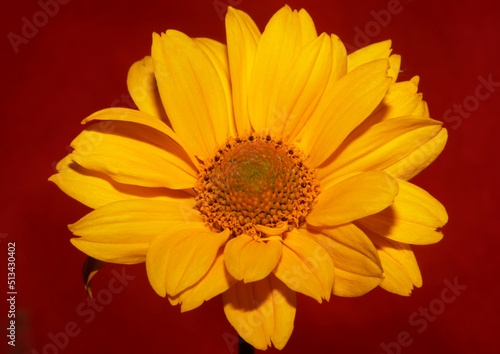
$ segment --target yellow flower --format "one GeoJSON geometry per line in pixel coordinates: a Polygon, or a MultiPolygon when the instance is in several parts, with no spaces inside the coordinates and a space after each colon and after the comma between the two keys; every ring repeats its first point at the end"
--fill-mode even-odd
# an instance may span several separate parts
{"type": "Polygon", "coordinates": [[[58,173],[50,178],[69,196],[95,209],[69,228],[78,237],[71,240],[77,249],[101,261],[125,264],[145,263],[149,280],[155,291],[185,312],[222,293],[225,315],[243,339],[260,349],[285,346],[293,330],[297,291],[320,302],[332,296],[360,296],[378,286],[396,294],[407,295],[422,284],[419,268],[409,244],[432,244],[443,238],[440,229],[448,220],[444,207],[424,190],[408,182],[440,155],[448,135],[440,122],[430,119],[427,105],[417,90],[419,78],[397,83],[401,57],[391,54],[391,41],[374,44],[348,55],[337,35],[317,34],[313,21],[305,10],[293,11],[286,5],[273,16],[262,33],[247,14],[229,7],[226,19],[227,45],[205,38],[191,38],[173,29],[153,37],[152,54],[131,66],[128,77],[128,89],[139,110],[120,108],[103,109],[82,122],[101,122],[89,126],[70,144],[75,150],[58,164],[58,173]]]}

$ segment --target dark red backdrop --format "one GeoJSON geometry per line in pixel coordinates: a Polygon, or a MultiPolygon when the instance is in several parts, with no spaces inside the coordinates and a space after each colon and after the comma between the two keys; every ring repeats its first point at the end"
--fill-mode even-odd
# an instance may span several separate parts
{"type": "MultiPolygon", "coordinates": [[[[82,286],[80,270],[85,256],[70,245],[67,226],[89,211],[45,180],[53,173],[54,163],[67,154],[66,147],[81,129],[80,120],[96,110],[114,105],[127,106],[126,74],[131,63],[149,54],[152,32],[175,28],[193,36],[205,36],[224,41],[223,11],[229,3],[249,12],[261,29],[272,14],[284,4],[280,1],[230,0],[185,1],[105,1],[59,0],[58,7],[45,5],[55,0],[2,2],[1,17],[1,156],[0,293],[7,298],[7,244],[16,242],[17,297],[16,302],[16,353],[235,353],[235,333],[224,317],[219,296],[194,311],[184,314],[154,293],[148,283],[143,265],[107,267],[94,283],[99,305],[91,308],[82,286]]],[[[500,95],[498,6],[492,1],[436,2],[431,0],[313,1],[297,0],[288,2],[294,8],[305,7],[313,17],[320,32],[336,33],[351,48],[392,37],[394,51],[403,55],[403,80],[417,74],[421,76],[421,89],[435,119],[446,120],[450,138],[442,157],[414,180],[444,202],[450,216],[443,241],[435,245],[415,248],[425,284],[408,299],[377,290],[361,298],[335,298],[321,305],[299,295],[295,330],[283,353],[499,353],[498,256],[497,205],[498,197],[498,102],[500,95]],[[456,282],[454,297],[442,290],[456,282]]],[[[3,299],[0,317],[2,343],[6,338],[7,308],[3,299]]]]}

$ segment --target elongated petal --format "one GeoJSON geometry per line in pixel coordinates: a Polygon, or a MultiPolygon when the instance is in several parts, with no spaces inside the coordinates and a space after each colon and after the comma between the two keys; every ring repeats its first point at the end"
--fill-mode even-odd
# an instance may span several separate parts
{"type": "Polygon", "coordinates": [[[70,145],[76,150],[69,156],[78,164],[88,169],[104,173],[119,183],[133,184],[146,187],[165,187],[175,189],[181,189],[192,188],[196,182],[197,168],[191,164],[183,149],[171,140],[166,139],[162,133],[146,126],[127,122],[113,122],[113,128],[111,133],[102,132],[99,124],[92,125],[83,131],[70,145]]]}
{"type": "Polygon", "coordinates": [[[380,286],[387,291],[395,293],[399,295],[410,296],[414,286],[418,287],[422,287],[422,277],[415,257],[409,245],[396,242],[380,237],[370,235],[371,239],[377,247],[379,255],[384,271],[384,279],[380,286]]]}
{"type": "Polygon", "coordinates": [[[296,308],[296,294],[272,274],[270,276],[260,281],[246,284],[242,282],[237,283],[223,294],[224,311],[228,320],[243,339],[257,349],[264,350],[272,344],[278,349],[282,349],[286,344],[293,330],[296,308]]]}
{"type": "Polygon", "coordinates": [[[59,172],[51,176],[48,180],[53,182],[65,193],[88,207],[95,209],[107,204],[117,201],[131,199],[147,199],[171,201],[176,200],[184,200],[193,197],[183,191],[174,190],[163,188],[150,188],[118,183],[105,174],[85,169],[76,163],[68,156],[59,162],[56,167],[59,172]]]}
{"type": "Polygon", "coordinates": [[[337,296],[346,297],[357,297],[362,296],[366,294],[375,288],[380,285],[384,278],[382,276],[362,275],[346,271],[342,269],[335,267],[335,280],[333,286],[333,294],[337,296]]]}
{"type": "Polygon", "coordinates": [[[162,133],[166,136],[164,139],[170,142],[170,141],[179,145],[184,151],[184,153],[188,155],[190,161],[196,166],[198,161],[180,137],[168,126],[153,116],[136,110],[125,108],[115,107],[117,108],[109,108],[98,111],[83,120],[82,125],[95,120],[106,121],[99,123],[100,130],[104,133],[112,133],[115,128],[115,121],[135,123],[149,127],[162,133]]]}
{"type": "Polygon", "coordinates": [[[309,43],[317,38],[317,33],[315,25],[313,20],[306,10],[302,8],[298,12],[302,36],[302,44],[305,45],[309,43]]]}
{"type": "Polygon", "coordinates": [[[130,67],[127,78],[127,84],[128,90],[134,102],[141,111],[149,114],[160,119],[160,120],[168,124],[168,119],[162,104],[153,70],[152,58],[148,56],[136,62],[130,67]]]}
{"type": "Polygon", "coordinates": [[[220,76],[210,59],[204,52],[192,39],[180,32],[174,30],[170,30],[161,35],[153,34],[152,55],[155,73],[161,98],[170,121],[175,131],[185,142],[194,153],[201,159],[211,156],[218,144],[222,144],[227,137],[229,119],[225,92],[220,76]]]}
{"type": "Polygon", "coordinates": [[[316,167],[329,157],[349,134],[357,126],[372,113],[373,109],[380,103],[390,83],[390,78],[387,77],[388,60],[380,60],[363,65],[341,78],[335,85],[328,97],[323,96],[322,100],[329,99],[330,104],[317,109],[304,128],[303,135],[300,145],[305,153],[309,155],[308,161],[310,166],[316,167]]]}
{"type": "Polygon", "coordinates": [[[257,49],[258,44],[261,36],[260,32],[253,20],[244,12],[228,6],[228,10],[225,21],[226,25],[227,47],[230,72],[235,123],[237,132],[241,135],[245,135],[251,131],[250,120],[248,112],[248,97],[249,83],[257,49]]]}
{"type": "Polygon", "coordinates": [[[372,126],[365,131],[361,132],[356,131],[351,134],[334,153],[317,171],[317,175],[324,185],[340,176],[358,171],[383,170],[399,163],[404,158],[408,156],[435,137],[442,130],[442,123],[431,119],[421,119],[413,117],[402,117],[381,122],[372,126]]]}
{"type": "Polygon", "coordinates": [[[374,43],[360,49],[359,49],[348,55],[348,72],[352,71],[360,66],[373,61],[381,59],[388,59],[391,53],[392,40],[385,40],[385,41],[374,43]]]}
{"type": "MultiPolygon", "coordinates": [[[[347,72],[347,59],[346,49],[341,40],[337,36],[332,34],[330,37],[332,53],[331,68],[328,78],[325,75],[324,79],[327,79],[326,86],[322,93],[319,91],[316,98],[302,115],[297,117],[301,119],[294,127],[293,125],[294,130],[290,132],[286,131],[285,136],[289,136],[289,140],[294,141],[300,141],[303,133],[303,128],[311,116],[318,115],[323,116],[328,109],[332,99],[332,95],[335,91],[335,85],[347,72]]],[[[283,90],[288,86],[285,83],[283,90]]]]}
{"type": "Polygon", "coordinates": [[[146,267],[149,280],[154,290],[161,296],[169,295],[175,296],[200,280],[208,271],[214,262],[219,250],[229,237],[229,229],[217,234],[201,223],[192,223],[179,225],[173,227],[152,241],[146,259],[146,267]]]}
{"type": "Polygon", "coordinates": [[[269,122],[276,113],[276,103],[283,83],[303,47],[303,23],[306,23],[305,32],[310,31],[310,27],[304,19],[304,15],[300,16],[297,11],[293,11],[286,5],[272,16],[266,27],[258,44],[249,85],[248,98],[248,109],[251,123],[255,131],[264,131],[269,126],[269,122]]]}
{"type": "Polygon", "coordinates": [[[307,223],[314,226],[334,226],[344,224],[376,213],[386,208],[392,204],[398,192],[398,184],[395,179],[383,172],[377,171],[358,174],[348,178],[332,186],[328,189],[322,192],[318,197],[318,202],[310,213],[306,219],[307,223]]]}
{"type": "Polygon", "coordinates": [[[144,262],[149,248],[149,243],[140,242],[134,243],[105,243],[89,242],[82,238],[72,238],[70,241],[77,249],[91,257],[108,263],[127,264],[136,264],[144,262]]]}
{"type": "Polygon", "coordinates": [[[415,185],[398,179],[399,189],[399,193],[390,207],[378,213],[359,220],[356,223],[361,227],[379,235],[399,242],[422,245],[435,243],[441,240],[443,236],[439,229],[446,224],[448,220],[448,216],[443,205],[426,191],[415,185]]]}
{"type": "Polygon", "coordinates": [[[228,113],[228,123],[229,133],[232,137],[236,135],[236,129],[233,114],[233,110],[231,86],[229,71],[229,66],[227,50],[227,46],[224,44],[208,38],[193,38],[194,41],[209,58],[217,72],[221,81],[225,94],[228,113]]]}
{"type": "Polygon", "coordinates": [[[284,245],[280,262],[273,273],[292,290],[302,293],[315,299],[321,303],[323,297],[328,301],[331,295],[334,278],[334,265],[332,259],[323,246],[321,245],[301,230],[295,229],[286,234],[283,241],[284,245]]]}
{"type": "Polygon", "coordinates": [[[135,199],[131,200],[120,201],[106,205],[91,212],[75,223],[69,226],[70,230],[77,236],[82,236],[71,240],[72,244],[83,252],[92,257],[107,262],[127,264],[141,263],[145,261],[150,242],[156,237],[165,232],[174,225],[196,223],[203,225],[202,219],[197,211],[192,208],[193,203],[188,201],[180,202],[135,199]]]}
{"type": "Polygon", "coordinates": [[[224,252],[224,258],[227,270],[236,280],[242,280],[247,283],[260,280],[268,276],[276,266],[281,256],[282,250],[282,246],[281,237],[271,237],[267,240],[261,239],[255,239],[247,234],[242,234],[232,239],[226,244],[224,252]]]}
{"type": "Polygon", "coordinates": [[[332,63],[333,55],[331,38],[325,33],[305,46],[285,79],[277,100],[276,107],[276,111],[270,122],[269,127],[270,132],[275,136],[283,136],[285,139],[292,135],[294,131],[299,131],[311,114],[320,98],[327,84],[332,67],[332,63]]]}
{"type": "Polygon", "coordinates": [[[364,294],[380,284],[382,280],[382,267],[376,249],[372,242],[364,232],[351,223],[333,228],[313,229],[302,230],[324,247],[332,259],[335,266],[335,277],[333,289],[334,294],[340,296],[359,296],[364,294]]]}
{"type": "Polygon", "coordinates": [[[105,205],[91,212],[73,224],[69,225],[69,229],[77,236],[81,236],[87,241],[105,243],[135,243],[139,241],[143,243],[148,243],[158,236],[163,234],[174,225],[183,224],[189,225],[193,223],[203,225],[203,219],[198,211],[193,208],[195,200],[190,200],[182,202],[136,199],[120,201],[105,205]]]}
{"type": "Polygon", "coordinates": [[[382,273],[381,265],[375,247],[372,242],[364,232],[353,224],[349,223],[344,225],[333,228],[320,228],[309,231],[303,231],[320,243],[332,257],[335,267],[354,273],[361,275],[367,275],[375,277],[381,277],[382,273]]]}
{"type": "Polygon", "coordinates": [[[237,282],[227,270],[224,261],[223,248],[220,248],[217,256],[213,264],[207,272],[199,281],[176,296],[174,297],[169,297],[169,301],[173,305],[181,304],[181,312],[189,311],[198,307],[203,304],[204,301],[207,301],[216,296],[226,291],[237,282]]]}
{"type": "Polygon", "coordinates": [[[418,174],[434,161],[440,154],[443,150],[446,144],[448,136],[447,130],[443,128],[437,135],[419,148],[393,165],[385,169],[385,172],[404,180],[409,180],[418,174]]]}

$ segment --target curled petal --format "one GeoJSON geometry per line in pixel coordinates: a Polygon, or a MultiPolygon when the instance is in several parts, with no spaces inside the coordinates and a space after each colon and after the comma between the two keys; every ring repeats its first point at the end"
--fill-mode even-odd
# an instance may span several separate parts
{"type": "Polygon", "coordinates": [[[256,238],[243,234],[233,238],[225,245],[224,256],[226,267],[230,274],[237,280],[242,280],[247,283],[260,280],[268,276],[276,266],[281,256],[282,250],[282,243],[280,237],[270,238],[256,238]]]}
{"type": "Polygon", "coordinates": [[[315,299],[321,303],[323,297],[328,301],[331,295],[334,277],[334,265],[331,258],[323,246],[307,235],[300,230],[295,229],[286,234],[283,241],[284,245],[280,261],[273,273],[291,289],[295,291],[300,292],[315,299]]]}
{"type": "Polygon", "coordinates": [[[409,245],[397,242],[373,235],[369,235],[376,246],[378,251],[379,255],[384,271],[384,279],[380,285],[383,289],[404,296],[410,296],[414,286],[418,287],[422,287],[422,279],[419,267],[415,257],[409,245]]]}
{"type": "Polygon", "coordinates": [[[200,222],[186,225],[180,225],[171,228],[166,232],[152,241],[146,257],[146,267],[148,278],[154,290],[161,296],[175,296],[197,282],[207,273],[214,262],[219,250],[229,237],[229,230],[218,233],[213,232],[200,222]]]}
{"type": "Polygon", "coordinates": [[[333,294],[340,296],[347,296],[349,297],[362,295],[379,285],[383,278],[382,266],[376,249],[372,242],[363,231],[352,224],[346,224],[334,228],[310,229],[300,231],[305,232],[323,246],[331,257],[335,266],[335,278],[333,288],[333,294]]]}
{"type": "Polygon", "coordinates": [[[162,104],[153,70],[152,58],[148,56],[137,62],[130,67],[127,78],[127,84],[128,90],[134,102],[140,110],[153,116],[168,124],[168,119],[162,104]]]}
{"type": "Polygon", "coordinates": [[[286,344],[293,330],[296,307],[296,294],[272,274],[270,276],[257,282],[248,283],[238,282],[223,294],[224,311],[228,320],[242,338],[254,347],[260,350],[264,350],[272,344],[278,349],[282,349],[286,344]]]}
{"type": "Polygon", "coordinates": [[[448,215],[443,205],[426,191],[413,184],[398,179],[399,189],[399,193],[390,207],[378,213],[359,220],[356,223],[361,227],[386,238],[405,243],[422,245],[435,243],[441,240],[443,236],[440,230],[448,221],[448,215]]]}
{"type": "Polygon", "coordinates": [[[173,305],[181,304],[181,312],[189,311],[198,307],[203,304],[204,301],[207,301],[216,296],[226,291],[237,282],[227,270],[224,261],[223,248],[220,248],[217,257],[208,271],[199,281],[174,297],[169,297],[169,302],[173,305]]]}

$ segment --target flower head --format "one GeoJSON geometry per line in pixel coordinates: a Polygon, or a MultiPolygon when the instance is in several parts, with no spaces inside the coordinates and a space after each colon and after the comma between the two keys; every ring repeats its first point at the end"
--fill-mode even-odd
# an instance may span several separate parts
{"type": "Polygon", "coordinates": [[[377,43],[347,55],[345,47],[336,35],[318,34],[312,20],[305,10],[293,11],[287,5],[273,16],[262,33],[247,14],[229,7],[226,19],[227,45],[205,38],[191,38],[173,29],[153,37],[152,55],[132,65],[128,77],[128,89],[139,110],[110,107],[85,118],[84,123],[102,121],[87,127],[71,144],[74,151],[58,164],[58,173],[50,178],[68,195],[94,209],[69,228],[78,237],[71,240],[78,249],[99,261],[128,264],[145,262],[149,280],[155,291],[185,312],[222,293],[225,314],[242,338],[260,350],[272,345],[283,349],[293,330],[297,292],[321,301],[332,296],[360,296],[378,286],[404,296],[423,283],[410,244],[432,244],[443,238],[440,229],[447,221],[446,210],[437,200],[408,180],[428,166],[443,150],[447,136],[440,122],[430,119],[427,105],[417,90],[419,78],[397,82],[401,57],[391,54],[391,41],[377,43]]]}

